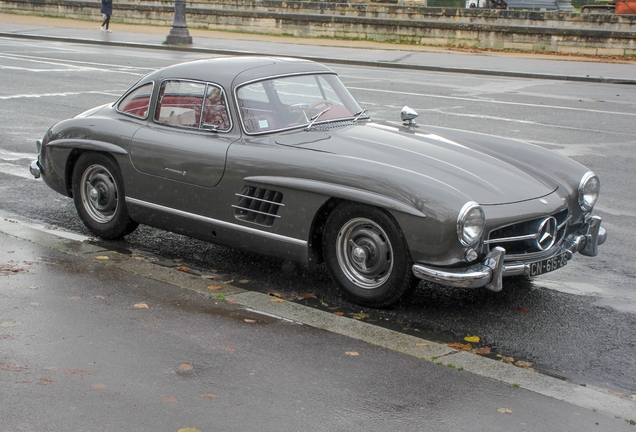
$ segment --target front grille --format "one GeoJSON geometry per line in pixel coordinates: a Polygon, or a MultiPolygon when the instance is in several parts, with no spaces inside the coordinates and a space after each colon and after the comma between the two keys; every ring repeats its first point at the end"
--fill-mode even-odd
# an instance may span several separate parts
{"type": "Polygon", "coordinates": [[[249,186],[245,186],[241,193],[234,194],[240,198],[237,204],[232,206],[235,210],[235,218],[241,220],[267,226],[272,226],[275,220],[281,217],[277,214],[280,207],[285,207],[282,203],[283,196],[282,192],[249,186]]]}
{"type": "Polygon", "coordinates": [[[569,219],[569,212],[567,209],[558,213],[527,221],[510,225],[490,232],[489,239],[485,242],[491,250],[498,246],[506,249],[506,260],[521,259],[535,257],[548,252],[539,246],[539,229],[544,221],[551,216],[555,218],[557,229],[554,242],[552,248],[558,245],[562,242],[565,235],[567,223],[569,219]]]}

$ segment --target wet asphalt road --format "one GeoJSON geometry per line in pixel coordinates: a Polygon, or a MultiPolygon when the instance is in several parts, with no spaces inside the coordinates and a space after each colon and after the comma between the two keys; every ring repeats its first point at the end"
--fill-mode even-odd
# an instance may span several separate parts
{"type": "MultiPolygon", "coordinates": [[[[634,89],[623,86],[541,82],[529,80],[401,72],[397,77],[389,72],[339,66],[335,68],[365,107],[370,107],[374,117],[393,119],[403,103],[420,110],[422,121],[513,137],[520,137],[570,155],[600,173],[605,189],[599,208],[611,228],[610,239],[597,259],[578,258],[561,271],[531,283],[523,280],[507,281],[503,293],[458,290],[422,283],[413,297],[392,310],[371,310],[343,302],[323,267],[307,269],[288,263],[221,247],[144,227],[111,247],[160,257],[163,261],[178,258],[193,268],[215,269],[231,278],[250,279],[255,289],[281,292],[290,297],[303,292],[314,292],[325,309],[367,313],[368,321],[416,332],[437,341],[462,342],[465,335],[480,335],[483,345],[498,354],[532,362],[536,370],[575,382],[628,395],[636,391],[634,368],[636,309],[631,295],[634,257],[627,240],[633,239],[633,204],[624,202],[633,186],[626,181],[633,165],[633,130],[611,111],[634,112],[634,89]],[[421,94],[407,95],[416,80],[431,103],[420,107],[421,94]],[[399,107],[394,98],[375,91],[380,88],[402,92],[399,107]],[[561,104],[568,109],[547,110],[541,106],[550,93],[550,105],[561,104]],[[611,96],[611,106],[604,115],[598,107],[611,96]],[[576,281],[579,285],[559,286],[561,280],[576,281]],[[603,115],[602,127],[594,123],[594,117],[603,115]],[[594,142],[607,142],[604,150],[595,147],[594,142]],[[610,159],[598,156],[605,150],[614,156],[610,159]]],[[[53,122],[117,97],[142,74],[159,66],[197,57],[193,54],[164,53],[38,42],[13,42],[4,48],[10,55],[1,59],[6,68],[1,71],[3,81],[12,83],[3,90],[2,114],[7,121],[1,133],[3,150],[23,154],[34,153],[34,143],[53,122]]],[[[76,215],[71,201],[50,191],[42,182],[14,175],[13,168],[25,175],[27,160],[3,161],[11,167],[0,172],[0,208],[77,232],[88,234],[76,215]]]]}
{"type": "Polygon", "coordinates": [[[190,428],[203,431],[347,431],[356,430],[445,431],[468,430],[511,431],[617,431],[634,429],[626,420],[552,399],[514,386],[314,328],[245,310],[208,296],[102,265],[97,251],[92,258],[66,253],[1,234],[0,239],[0,386],[0,431],[99,431],[110,430],[175,431],[190,428]]]}

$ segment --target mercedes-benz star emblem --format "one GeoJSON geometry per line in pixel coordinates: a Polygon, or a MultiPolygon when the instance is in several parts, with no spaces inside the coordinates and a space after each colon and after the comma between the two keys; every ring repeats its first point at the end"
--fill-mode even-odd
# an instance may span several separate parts
{"type": "Polygon", "coordinates": [[[557,220],[553,217],[549,217],[544,219],[539,226],[536,239],[536,244],[538,249],[542,251],[548,250],[553,246],[556,241],[557,237],[557,220]]]}

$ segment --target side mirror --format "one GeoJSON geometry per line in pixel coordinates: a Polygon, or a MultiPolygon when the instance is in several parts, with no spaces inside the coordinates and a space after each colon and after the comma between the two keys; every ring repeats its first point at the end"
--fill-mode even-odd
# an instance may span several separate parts
{"type": "Polygon", "coordinates": [[[414,119],[418,117],[418,113],[412,109],[407,106],[402,107],[401,115],[401,119],[404,123],[404,125],[412,126],[417,124],[414,120],[414,119]]]}

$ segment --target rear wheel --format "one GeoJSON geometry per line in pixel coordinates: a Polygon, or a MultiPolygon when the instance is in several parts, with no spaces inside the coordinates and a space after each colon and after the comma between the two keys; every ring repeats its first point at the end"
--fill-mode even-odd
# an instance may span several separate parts
{"type": "Polygon", "coordinates": [[[359,304],[376,307],[386,307],[396,302],[405,294],[416,287],[418,281],[412,273],[412,261],[405,241],[401,232],[391,217],[378,208],[354,203],[345,203],[336,207],[326,222],[323,238],[323,252],[327,268],[345,296],[359,304]]]}
{"type": "Polygon", "coordinates": [[[82,154],[77,162],[73,173],[72,182],[74,204],[82,221],[91,232],[104,239],[118,239],[134,231],[138,224],[131,219],[126,208],[123,181],[118,165],[110,156],[104,154],[91,152],[82,154]]]}

